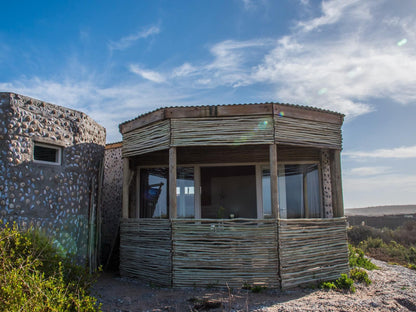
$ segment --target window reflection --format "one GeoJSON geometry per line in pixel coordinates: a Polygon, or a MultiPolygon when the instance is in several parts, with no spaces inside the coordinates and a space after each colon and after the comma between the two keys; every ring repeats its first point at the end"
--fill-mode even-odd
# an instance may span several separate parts
{"type": "Polygon", "coordinates": [[[140,171],[140,218],[168,218],[168,168],[142,168],[140,171]]]}
{"type": "Polygon", "coordinates": [[[195,216],[194,201],[194,170],[191,166],[190,168],[177,168],[177,186],[176,190],[177,200],[177,218],[192,218],[195,216]]]}

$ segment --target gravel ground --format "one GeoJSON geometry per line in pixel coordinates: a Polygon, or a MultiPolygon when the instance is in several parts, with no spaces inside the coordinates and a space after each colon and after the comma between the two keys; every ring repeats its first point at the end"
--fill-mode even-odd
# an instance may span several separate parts
{"type": "Polygon", "coordinates": [[[140,282],[107,274],[102,275],[95,286],[93,292],[102,304],[102,310],[112,312],[137,311],[263,311],[277,312],[282,311],[416,311],[416,271],[399,266],[391,265],[381,261],[371,260],[381,269],[368,272],[369,278],[374,282],[369,286],[356,284],[357,291],[353,293],[307,289],[297,289],[285,291],[267,290],[257,293],[239,289],[240,290],[197,289],[193,288],[185,289],[153,288],[140,282]]]}

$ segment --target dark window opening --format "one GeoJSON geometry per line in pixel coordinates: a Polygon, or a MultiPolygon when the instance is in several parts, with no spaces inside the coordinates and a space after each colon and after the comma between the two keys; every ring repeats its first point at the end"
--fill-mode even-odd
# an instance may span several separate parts
{"type": "Polygon", "coordinates": [[[39,162],[51,163],[56,164],[60,164],[61,162],[61,148],[59,147],[50,146],[41,144],[36,144],[35,142],[34,148],[34,152],[33,157],[34,161],[39,162]]]}
{"type": "Polygon", "coordinates": [[[216,218],[220,219],[227,218],[257,218],[256,197],[256,189],[255,166],[220,166],[218,167],[201,167],[201,214],[202,218],[216,218]]]}

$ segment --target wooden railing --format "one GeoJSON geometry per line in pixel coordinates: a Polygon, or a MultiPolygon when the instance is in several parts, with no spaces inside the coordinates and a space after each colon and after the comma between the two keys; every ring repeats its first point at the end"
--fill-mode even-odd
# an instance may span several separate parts
{"type": "Polygon", "coordinates": [[[279,287],[277,243],[277,226],[274,220],[237,219],[233,220],[212,220],[203,219],[199,220],[172,220],[173,256],[173,285],[180,287],[196,285],[202,286],[217,285],[223,287],[227,285],[234,287],[241,287],[244,283],[253,284],[261,284],[271,287],[279,287]]]}
{"type": "Polygon", "coordinates": [[[200,286],[223,286],[240,287],[245,284],[254,285],[262,285],[273,288],[291,288],[299,285],[338,278],[340,274],[348,271],[348,252],[346,236],[346,218],[335,219],[308,219],[274,220],[238,219],[228,220],[206,219],[178,219],[174,220],[158,219],[123,219],[121,229],[120,271],[123,276],[136,277],[142,280],[165,286],[185,287],[200,286]]]}
{"type": "Polygon", "coordinates": [[[341,273],[348,273],[348,250],[346,232],[346,218],[336,218],[334,219],[291,219],[279,220],[280,273],[282,280],[282,289],[291,288],[303,284],[314,283],[319,281],[337,279],[341,273]]]}
{"type": "Polygon", "coordinates": [[[171,286],[172,277],[171,250],[172,243],[171,236],[171,224],[169,220],[165,219],[123,219],[120,228],[120,274],[123,276],[138,278],[144,281],[154,283],[158,285],[171,286]]]}

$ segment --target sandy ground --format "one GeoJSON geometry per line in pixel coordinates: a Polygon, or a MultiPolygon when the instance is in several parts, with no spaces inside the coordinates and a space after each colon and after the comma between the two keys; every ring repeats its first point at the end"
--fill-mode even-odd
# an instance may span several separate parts
{"type": "Polygon", "coordinates": [[[395,311],[416,311],[416,271],[399,266],[391,265],[381,261],[371,260],[381,269],[368,272],[370,278],[373,282],[369,287],[356,283],[357,293],[345,293],[334,291],[327,291],[315,289],[296,289],[285,291],[267,289],[259,293],[253,293],[247,290],[237,289],[230,290],[226,289],[199,289],[191,288],[185,289],[153,288],[138,281],[122,278],[109,274],[103,274],[98,281],[93,290],[93,294],[97,296],[102,305],[102,310],[114,312],[135,311],[274,311],[395,311]]]}

